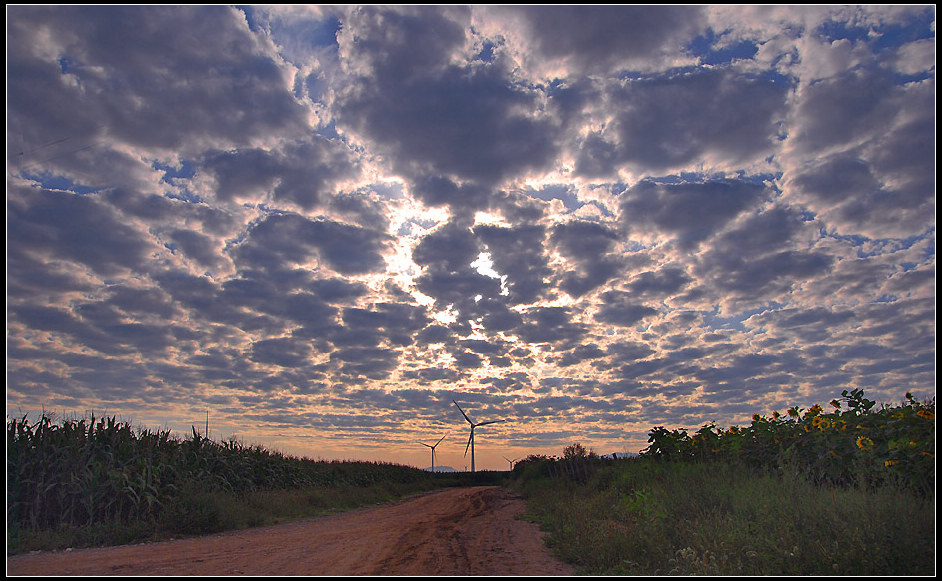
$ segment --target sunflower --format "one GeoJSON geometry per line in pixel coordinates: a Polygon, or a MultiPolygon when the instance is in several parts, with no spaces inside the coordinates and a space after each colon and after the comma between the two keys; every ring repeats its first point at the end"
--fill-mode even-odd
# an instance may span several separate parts
{"type": "Polygon", "coordinates": [[[874,443],[870,438],[863,436],[857,437],[856,444],[860,449],[868,449],[873,447],[874,443]]]}

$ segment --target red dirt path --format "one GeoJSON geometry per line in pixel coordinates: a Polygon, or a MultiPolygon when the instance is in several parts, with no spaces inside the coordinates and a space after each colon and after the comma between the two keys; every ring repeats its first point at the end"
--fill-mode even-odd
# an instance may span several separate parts
{"type": "Polygon", "coordinates": [[[524,512],[524,500],[498,485],[449,489],[424,495],[403,502],[280,525],[179,540],[115,547],[20,555],[7,558],[7,575],[428,575],[573,575],[573,568],[555,559],[542,542],[542,534],[536,524],[517,519],[524,512]]]}

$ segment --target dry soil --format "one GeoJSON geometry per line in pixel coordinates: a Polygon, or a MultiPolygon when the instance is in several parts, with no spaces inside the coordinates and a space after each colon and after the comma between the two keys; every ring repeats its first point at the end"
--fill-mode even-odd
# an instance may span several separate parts
{"type": "Polygon", "coordinates": [[[178,540],[115,547],[47,552],[14,556],[7,559],[7,575],[377,575],[400,576],[423,575],[573,575],[572,568],[554,558],[543,542],[538,525],[518,519],[524,510],[524,501],[509,490],[495,486],[446,489],[396,503],[280,525],[178,540]]]}

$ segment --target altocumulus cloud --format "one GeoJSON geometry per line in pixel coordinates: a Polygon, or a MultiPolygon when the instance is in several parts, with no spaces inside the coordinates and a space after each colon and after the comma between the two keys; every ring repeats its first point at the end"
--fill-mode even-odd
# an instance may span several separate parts
{"type": "Polygon", "coordinates": [[[508,419],[481,431],[477,465],[500,470],[504,456],[551,453],[576,440],[605,453],[643,448],[650,427],[742,423],[752,414],[827,401],[854,386],[883,401],[898,401],[905,392],[935,396],[935,7],[459,6],[215,6],[12,6],[7,8],[7,414],[107,412],[146,426],[186,430],[209,414],[214,437],[234,436],[313,457],[384,459],[424,466],[427,451],[414,441],[451,433],[438,451],[441,463],[463,467],[464,425],[451,400],[477,419],[508,419]]]}

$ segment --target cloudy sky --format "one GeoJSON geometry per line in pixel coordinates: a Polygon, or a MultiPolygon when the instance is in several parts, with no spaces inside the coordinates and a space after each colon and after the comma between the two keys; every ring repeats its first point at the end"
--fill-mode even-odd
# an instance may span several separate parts
{"type": "Polygon", "coordinates": [[[453,399],[476,421],[506,419],[476,432],[476,468],[502,469],[527,453],[557,454],[575,440],[602,453],[641,450],[651,428],[745,425],[752,414],[826,402],[855,386],[882,403],[935,396],[935,6],[828,7],[320,6],[7,6],[7,412],[106,413],[145,427],[186,431],[207,419],[214,439],[234,438],[309,457],[376,460],[428,466],[430,444],[445,435],[435,463],[464,468],[468,428],[453,399]]]}

